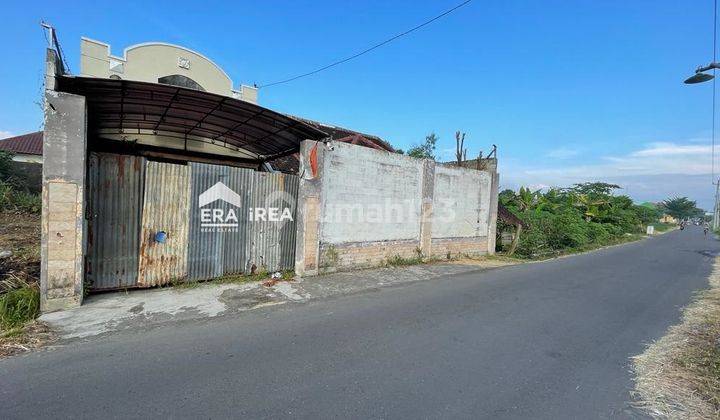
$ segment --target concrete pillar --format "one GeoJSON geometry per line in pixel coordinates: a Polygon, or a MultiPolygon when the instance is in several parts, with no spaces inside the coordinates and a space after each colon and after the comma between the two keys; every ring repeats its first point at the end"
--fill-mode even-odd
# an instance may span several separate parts
{"type": "Polygon", "coordinates": [[[301,142],[300,153],[300,165],[299,170],[300,178],[298,195],[296,227],[297,225],[296,243],[295,272],[300,276],[306,276],[317,275],[319,271],[319,256],[320,229],[322,213],[322,171],[325,146],[322,142],[308,140],[301,142]]]}
{"type": "Polygon", "coordinates": [[[85,97],[46,89],[45,117],[43,155],[42,220],[41,255],[41,311],[46,312],[79,306],[82,302],[84,273],[83,264],[86,231],[84,220],[86,165],[86,104],[85,97]]]}
{"type": "Polygon", "coordinates": [[[490,203],[488,217],[488,236],[487,240],[488,250],[487,248],[488,255],[494,255],[496,246],[497,213],[498,209],[499,179],[499,175],[497,171],[497,159],[489,159],[486,169],[489,173],[491,177],[490,196],[490,203]]]}
{"type": "Polygon", "coordinates": [[[423,167],[421,214],[420,239],[420,248],[423,255],[427,257],[432,256],[432,224],[433,204],[434,190],[435,168],[435,162],[431,160],[423,160],[423,167]]]}

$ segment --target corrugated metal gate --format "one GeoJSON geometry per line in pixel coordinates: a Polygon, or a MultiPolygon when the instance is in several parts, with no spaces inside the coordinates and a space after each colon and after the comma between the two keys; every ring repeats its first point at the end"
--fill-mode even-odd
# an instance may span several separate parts
{"type": "Polygon", "coordinates": [[[193,279],[207,279],[223,275],[249,272],[253,265],[270,271],[294,268],[295,244],[295,211],[299,182],[298,176],[257,172],[247,169],[198,163],[191,163],[192,182],[191,193],[190,228],[188,252],[188,278],[193,279]],[[210,190],[215,200],[201,199],[210,190]],[[283,210],[291,214],[292,221],[282,217],[283,210]],[[282,220],[271,221],[271,212],[282,220]],[[230,197],[220,197],[229,190],[230,197]]]}
{"type": "Polygon", "coordinates": [[[256,209],[277,209],[281,211],[286,210],[293,220],[285,219],[281,222],[269,220],[269,217],[264,220],[256,220],[251,223],[252,228],[249,237],[252,260],[257,261],[258,266],[275,267],[279,269],[294,269],[296,226],[296,206],[299,184],[298,176],[277,173],[253,172],[253,187],[252,206],[256,209]]]}
{"type": "Polygon", "coordinates": [[[136,286],[138,276],[138,258],[144,177],[145,159],[141,157],[110,154],[91,153],[89,157],[88,174],[88,184],[86,213],[88,221],[88,234],[85,264],[86,278],[95,290],[126,288],[136,286]]]}
{"type": "Polygon", "coordinates": [[[190,186],[190,168],[186,165],[155,162],[146,162],[144,203],[141,232],[138,286],[147,287],[165,284],[176,279],[182,279],[187,276],[188,222],[190,186]],[[164,234],[163,243],[155,239],[159,232],[164,234]]]}
{"type": "Polygon", "coordinates": [[[292,175],[258,172],[248,169],[197,163],[182,165],[151,161],[141,157],[99,153],[91,153],[89,167],[88,211],[89,227],[86,274],[93,290],[156,286],[184,278],[196,280],[249,272],[252,266],[270,271],[294,269],[296,221],[295,216],[299,179],[292,175]],[[165,232],[165,241],[159,240],[159,232],[165,232]]]}
{"type": "MultiPolygon", "coordinates": [[[[230,185],[230,167],[204,164],[190,163],[191,171],[190,227],[189,232],[188,255],[188,278],[193,279],[206,279],[221,276],[224,271],[223,267],[225,240],[239,248],[244,248],[245,244],[239,235],[230,232],[226,234],[204,234],[203,229],[211,229],[201,227],[202,220],[200,212],[199,195],[208,190],[219,182],[230,185]]],[[[230,204],[224,201],[215,202],[214,207],[226,212],[230,209],[230,204]]]]}

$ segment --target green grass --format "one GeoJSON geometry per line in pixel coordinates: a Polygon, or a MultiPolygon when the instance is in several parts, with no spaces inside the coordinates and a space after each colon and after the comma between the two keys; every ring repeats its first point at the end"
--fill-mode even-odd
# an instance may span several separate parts
{"type": "Polygon", "coordinates": [[[673,228],[677,226],[677,225],[669,223],[653,223],[652,226],[654,226],[654,230],[657,232],[664,232],[673,228]]]}
{"type": "Polygon", "coordinates": [[[382,262],[381,266],[388,267],[392,267],[407,266],[423,264],[430,264],[448,262],[463,260],[488,261],[493,260],[507,262],[520,262],[523,260],[513,257],[508,257],[504,255],[481,255],[477,256],[464,253],[451,254],[449,253],[445,256],[424,256],[418,248],[416,251],[416,255],[412,257],[403,257],[397,254],[387,258],[382,262]]]}
{"type": "Polygon", "coordinates": [[[576,247],[572,247],[556,250],[550,250],[543,252],[538,252],[531,256],[524,256],[520,254],[515,254],[513,257],[520,260],[542,260],[580,253],[594,250],[609,246],[613,246],[636,241],[644,238],[645,235],[637,233],[626,233],[626,234],[601,241],[593,242],[576,247]]]}
{"type": "Polygon", "coordinates": [[[26,192],[15,189],[8,183],[0,181],[0,210],[15,212],[21,212],[25,213],[38,214],[41,212],[42,204],[40,195],[26,192]]]}
{"type": "Polygon", "coordinates": [[[15,338],[22,336],[24,332],[24,328],[22,327],[12,327],[8,329],[0,332],[0,338],[6,339],[15,338]]]}
{"type": "Polygon", "coordinates": [[[15,328],[20,327],[26,323],[35,319],[39,314],[40,301],[38,288],[28,285],[23,287],[9,290],[0,295],[0,327],[4,330],[11,330],[15,328]]]}
{"type": "Polygon", "coordinates": [[[421,264],[424,262],[421,256],[408,258],[401,257],[399,254],[394,256],[390,257],[385,260],[383,265],[388,266],[404,266],[421,264]]]}
{"type": "Polygon", "coordinates": [[[397,266],[404,266],[421,264],[427,262],[419,248],[415,248],[415,255],[411,257],[403,257],[397,254],[393,256],[386,258],[381,265],[386,267],[397,266]]]}

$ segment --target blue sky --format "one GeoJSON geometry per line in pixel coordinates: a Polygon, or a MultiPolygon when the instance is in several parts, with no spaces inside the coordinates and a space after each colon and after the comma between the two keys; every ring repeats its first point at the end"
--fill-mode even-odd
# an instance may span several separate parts
{"type": "MultiPolygon", "coordinates": [[[[354,61],[302,80],[260,90],[260,104],[277,110],[378,135],[405,150],[431,132],[439,134],[438,157],[453,159],[455,129],[466,131],[469,156],[498,144],[502,186],[562,186],[581,181],[607,180],[621,184],[635,200],[659,200],[671,195],[687,195],[711,209],[713,190],[710,173],[711,84],[688,86],[681,81],[712,58],[712,0],[662,1],[475,0],[449,16],[354,61]]],[[[161,41],[187,46],[215,60],[238,84],[264,84],[313,69],[355,52],[413,26],[457,4],[459,0],[411,1],[265,1],[259,2],[135,2],[11,2],[3,6],[4,17],[0,32],[0,137],[37,130],[43,122],[39,105],[45,40],[38,23],[43,19],[55,25],[72,70],[78,71],[81,35],[111,43],[114,55],[133,43],[161,41]]]]}

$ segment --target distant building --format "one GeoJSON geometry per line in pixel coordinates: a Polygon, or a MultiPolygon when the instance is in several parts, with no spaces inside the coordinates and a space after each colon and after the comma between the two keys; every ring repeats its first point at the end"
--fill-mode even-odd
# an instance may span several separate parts
{"type": "MultiPolygon", "coordinates": [[[[321,130],[327,133],[331,140],[358,145],[388,152],[396,153],[396,150],[392,147],[390,143],[377,136],[352,130],[346,128],[297,117],[292,117],[321,130]]],[[[273,169],[284,173],[297,174],[299,170],[299,153],[288,155],[269,162],[273,169]]]]}
{"type": "Polygon", "coordinates": [[[43,131],[35,132],[0,140],[0,151],[5,151],[13,154],[14,173],[22,178],[22,184],[26,186],[28,190],[35,192],[41,191],[42,173],[42,159],[43,131]]]}
{"type": "Polygon", "coordinates": [[[663,214],[659,221],[662,223],[666,223],[677,224],[678,222],[679,221],[675,218],[667,214],[663,214]]]}
{"type": "Polygon", "coordinates": [[[2,139],[0,139],[0,150],[6,151],[13,154],[13,161],[17,162],[42,164],[42,151],[43,131],[38,131],[18,136],[2,139]]]}

